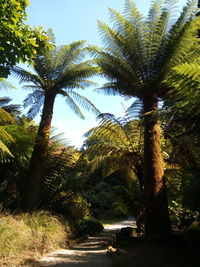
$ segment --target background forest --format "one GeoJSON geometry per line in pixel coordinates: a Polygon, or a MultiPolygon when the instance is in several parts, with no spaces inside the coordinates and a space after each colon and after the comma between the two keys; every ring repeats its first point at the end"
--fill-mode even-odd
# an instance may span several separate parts
{"type": "MultiPolygon", "coordinates": [[[[22,228],[37,224],[53,226],[48,232],[37,234],[42,239],[33,246],[39,250],[44,237],[57,245],[84,235],[95,233],[103,229],[101,223],[107,220],[119,220],[129,217],[137,218],[137,237],[145,236],[146,240],[169,242],[177,236],[193,247],[198,247],[200,238],[200,128],[199,124],[200,110],[200,81],[199,36],[200,22],[196,1],[188,1],[181,14],[174,17],[174,1],[168,0],[163,4],[158,1],[153,1],[148,15],[145,19],[131,0],[126,0],[123,15],[110,8],[112,27],[100,21],[99,26],[104,48],[89,46],[83,41],[78,41],[57,47],[55,37],[50,29],[47,33],[41,28],[32,28],[24,24],[28,2],[24,0],[10,0],[0,2],[0,51],[0,86],[1,92],[0,107],[0,234],[4,243],[0,247],[0,256],[6,263],[16,252],[7,250],[10,230],[4,226],[13,220],[26,224],[22,228]],[[80,118],[84,118],[82,108],[94,113],[98,119],[98,125],[85,133],[85,141],[80,149],[74,148],[51,124],[56,95],[60,95],[65,99],[66,103],[80,118]],[[100,112],[90,100],[78,93],[93,83],[92,78],[95,74],[103,76],[109,81],[99,90],[106,94],[121,95],[126,99],[132,99],[132,105],[125,111],[123,117],[118,118],[113,114],[100,112]],[[24,101],[24,107],[30,107],[28,114],[24,115],[23,108],[6,96],[5,90],[13,87],[6,79],[9,74],[17,78],[30,92],[24,101]],[[17,65],[20,61],[32,63],[31,72],[17,65]],[[48,239],[57,228],[61,238],[56,241],[48,239]],[[34,122],[34,117],[41,110],[41,119],[38,125],[34,122]]],[[[21,242],[18,250],[24,249],[21,242]]]]}

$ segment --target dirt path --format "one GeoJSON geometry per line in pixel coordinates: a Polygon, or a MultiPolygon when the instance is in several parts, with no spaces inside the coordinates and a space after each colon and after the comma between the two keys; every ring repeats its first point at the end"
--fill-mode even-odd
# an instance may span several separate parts
{"type": "Polygon", "coordinates": [[[98,236],[90,237],[82,243],[77,245],[71,249],[59,250],[49,254],[42,258],[40,260],[37,264],[37,266],[60,267],[66,267],[64,266],[72,267],[76,266],[77,267],[81,266],[94,267],[111,267],[113,264],[111,258],[106,254],[107,250],[106,248],[110,241],[111,242],[115,235],[121,228],[130,226],[134,226],[135,223],[132,218],[127,220],[106,226],[103,233],[98,236]]]}

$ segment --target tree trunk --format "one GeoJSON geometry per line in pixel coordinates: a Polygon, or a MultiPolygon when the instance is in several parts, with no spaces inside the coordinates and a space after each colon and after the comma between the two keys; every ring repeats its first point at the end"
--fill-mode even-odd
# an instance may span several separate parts
{"type": "Polygon", "coordinates": [[[135,168],[135,173],[138,179],[140,187],[140,196],[139,203],[138,214],[136,219],[137,233],[140,234],[142,233],[144,221],[144,168],[143,164],[137,164],[135,168]]]}
{"type": "Polygon", "coordinates": [[[44,102],[41,119],[34,147],[32,154],[28,171],[28,175],[27,180],[25,186],[24,198],[22,204],[22,208],[27,211],[32,211],[38,208],[40,199],[44,173],[44,166],[45,160],[48,150],[50,131],[53,112],[53,108],[55,99],[55,94],[48,92],[45,96],[44,102]]]}
{"type": "Polygon", "coordinates": [[[164,171],[162,159],[160,139],[160,129],[157,116],[158,104],[158,100],[156,96],[152,96],[143,100],[144,108],[144,174],[144,193],[145,215],[144,219],[145,227],[145,237],[149,240],[159,240],[166,241],[171,238],[171,230],[169,217],[167,200],[166,196],[164,178],[164,171]]]}

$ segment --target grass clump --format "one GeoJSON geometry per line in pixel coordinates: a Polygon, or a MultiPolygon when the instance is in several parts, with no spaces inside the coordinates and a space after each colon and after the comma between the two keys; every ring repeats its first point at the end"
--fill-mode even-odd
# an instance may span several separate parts
{"type": "Polygon", "coordinates": [[[31,235],[31,231],[29,227],[28,226],[24,224],[22,220],[15,219],[13,216],[9,215],[1,215],[0,218],[0,241],[1,239],[0,246],[0,266],[4,266],[13,264],[13,266],[17,266],[17,262],[16,257],[22,253],[23,251],[28,249],[31,235]]]}
{"type": "Polygon", "coordinates": [[[27,214],[29,213],[14,216],[9,214],[4,214],[0,215],[0,266],[21,266],[20,263],[27,258],[29,258],[35,255],[42,254],[45,252],[64,246],[67,240],[70,233],[69,227],[61,223],[59,219],[55,216],[53,216],[49,213],[45,212],[35,212],[31,214],[27,214]]]}

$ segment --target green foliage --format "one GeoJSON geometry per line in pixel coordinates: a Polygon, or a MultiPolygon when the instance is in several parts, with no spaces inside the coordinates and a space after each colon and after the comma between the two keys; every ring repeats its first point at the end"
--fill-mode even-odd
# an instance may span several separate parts
{"type": "Polygon", "coordinates": [[[174,151],[174,160],[182,166],[184,167],[197,169],[200,165],[200,140],[199,135],[200,131],[199,122],[198,124],[200,113],[200,104],[199,100],[200,98],[199,91],[200,93],[199,87],[200,83],[199,76],[199,57],[192,63],[183,63],[175,67],[173,71],[166,81],[168,85],[176,89],[173,90],[169,93],[176,96],[170,100],[165,101],[166,111],[167,109],[166,115],[167,119],[166,123],[165,132],[166,138],[170,140],[174,151]]]}
{"type": "Polygon", "coordinates": [[[1,97],[0,100],[0,107],[8,113],[15,117],[20,114],[20,105],[12,104],[8,104],[10,103],[12,99],[8,97],[1,97]]]}
{"type": "Polygon", "coordinates": [[[120,213],[119,212],[117,213],[115,208],[113,207],[114,197],[114,187],[109,181],[111,177],[107,179],[102,181],[102,177],[99,177],[100,181],[96,179],[95,178],[94,175],[89,178],[94,182],[90,185],[88,180],[86,188],[83,188],[83,194],[84,196],[91,205],[90,209],[92,214],[95,218],[105,218],[109,217],[111,218],[116,216],[120,213]],[[92,180],[95,179],[96,183],[92,180]]]}
{"type": "Polygon", "coordinates": [[[144,191],[145,211],[145,234],[151,238],[157,235],[164,235],[166,238],[170,236],[170,228],[165,198],[165,191],[160,189],[164,187],[162,157],[160,150],[160,132],[158,120],[158,101],[170,97],[169,93],[173,88],[164,83],[168,76],[174,71],[173,68],[180,64],[193,62],[199,55],[200,48],[197,33],[200,26],[200,18],[195,16],[196,10],[196,1],[188,1],[186,5],[178,17],[175,11],[176,9],[176,1],[153,1],[147,17],[145,19],[139,12],[134,2],[130,0],[126,0],[125,4],[124,15],[110,8],[111,19],[113,26],[111,27],[99,21],[99,28],[104,46],[103,48],[93,47],[90,48],[91,53],[94,57],[102,75],[108,79],[107,83],[102,86],[99,90],[107,94],[121,95],[127,98],[135,97],[141,101],[143,108],[142,112],[144,120],[144,167],[145,187],[144,191]],[[159,201],[155,195],[156,191],[159,195],[159,201]]]}
{"type": "Polygon", "coordinates": [[[180,204],[179,205],[176,201],[172,201],[169,207],[170,215],[172,222],[173,227],[177,230],[186,230],[190,227],[194,226],[194,224],[195,222],[200,220],[200,213],[196,211],[193,211],[189,209],[185,208],[180,204]]]}
{"type": "Polygon", "coordinates": [[[138,183],[136,180],[129,180],[126,185],[121,185],[117,186],[114,188],[115,192],[114,197],[114,201],[113,205],[124,214],[127,216],[132,216],[136,218],[138,217],[140,206],[140,193],[138,183]]]}
{"type": "MultiPolygon", "coordinates": [[[[89,199],[98,208],[95,210],[93,209],[95,217],[100,213],[106,215],[103,205],[104,202],[113,206],[113,211],[107,209],[109,214],[114,217],[118,214],[123,215],[130,215],[134,216],[138,215],[139,209],[139,204],[143,188],[144,179],[143,174],[143,141],[141,137],[143,132],[142,121],[135,118],[138,117],[141,107],[141,103],[134,103],[127,111],[124,117],[120,118],[115,118],[115,116],[111,114],[103,114],[99,115],[100,120],[100,125],[92,129],[87,133],[88,137],[84,144],[85,149],[83,155],[88,158],[88,161],[86,169],[90,173],[99,168],[102,172],[102,177],[108,177],[112,174],[115,174],[118,170],[125,181],[124,183],[118,182],[116,187],[106,188],[99,192],[101,193],[96,192],[93,200],[89,199]],[[139,183],[135,181],[135,177],[137,177],[139,183]],[[100,212],[100,207],[102,207],[104,211],[100,212]],[[134,183],[132,179],[134,175],[134,183]]],[[[88,196],[92,195],[91,190],[88,196]]]]}
{"type": "Polygon", "coordinates": [[[0,77],[7,77],[9,73],[9,68],[16,64],[21,60],[24,62],[26,61],[30,61],[34,58],[35,54],[47,45],[47,38],[45,33],[40,26],[39,28],[33,27],[33,28],[25,24],[25,21],[27,17],[25,9],[29,4],[28,0],[2,0],[0,4],[0,30],[1,34],[0,57],[0,77]]]}
{"type": "Polygon", "coordinates": [[[9,214],[0,214],[0,237],[1,241],[0,246],[0,262],[1,266],[21,266],[23,260],[29,257],[34,251],[34,254],[41,253],[58,248],[64,245],[66,241],[70,234],[70,230],[68,226],[62,225],[58,217],[53,216],[46,212],[39,212],[31,214],[23,214],[14,216],[9,214]]]}
{"type": "Polygon", "coordinates": [[[103,168],[102,169],[102,175],[106,177],[119,170],[128,169],[128,168],[132,169],[135,173],[139,180],[143,180],[143,162],[142,158],[143,152],[143,142],[141,138],[142,133],[143,129],[142,128],[141,121],[137,120],[133,120],[132,115],[133,117],[132,108],[130,112],[131,113],[127,113],[124,118],[115,118],[115,116],[107,113],[99,115],[99,117],[101,120],[99,126],[90,130],[87,134],[89,136],[85,142],[84,146],[86,147],[85,153],[89,160],[87,171],[92,172],[99,167],[103,168]]]}
{"type": "MultiPolygon", "coordinates": [[[[10,102],[10,99],[6,98],[0,98],[0,161],[1,161],[8,156],[12,157],[12,154],[6,144],[7,143],[13,142],[14,140],[11,134],[7,131],[8,125],[10,125],[14,123],[14,119],[11,114],[12,113],[17,110],[17,107],[13,105],[7,106],[9,105],[5,105],[10,102]]],[[[0,84],[2,84],[2,81],[0,81],[0,84]]]]}
{"type": "Polygon", "coordinates": [[[83,197],[80,193],[76,193],[69,190],[69,191],[64,192],[60,191],[60,198],[57,198],[55,201],[52,206],[53,206],[54,210],[59,212],[69,219],[72,223],[77,221],[80,220],[86,219],[90,217],[90,205],[83,197]]]}
{"type": "Polygon", "coordinates": [[[130,0],[126,0],[125,7],[123,15],[110,8],[111,20],[113,23],[113,29],[103,22],[99,22],[99,29],[104,44],[104,48],[91,47],[90,51],[95,57],[101,72],[109,81],[100,89],[109,94],[119,94],[128,97],[137,97],[143,100],[153,94],[159,97],[165,97],[170,88],[162,83],[176,65],[195,61],[199,54],[199,41],[197,37],[197,30],[199,29],[200,17],[195,17],[196,9],[196,1],[188,1],[179,17],[176,15],[176,1],[167,0],[163,4],[163,1],[153,1],[147,17],[145,19],[139,12],[134,2],[130,0]]]}
{"type": "MultiPolygon", "coordinates": [[[[14,116],[18,114],[19,114],[19,105],[11,105],[8,103],[12,100],[11,99],[6,97],[1,97],[0,100],[0,161],[4,160],[8,157],[12,157],[12,153],[11,152],[6,144],[9,143],[13,142],[14,140],[12,136],[7,130],[7,128],[15,122],[14,116]]],[[[0,89],[8,89],[13,88],[13,86],[3,78],[0,78],[0,89]]]]}
{"type": "Polygon", "coordinates": [[[78,41],[70,44],[57,47],[51,50],[47,49],[43,51],[43,53],[36,55],[33,66],[35,73],[29,72],[19,67],[14,67],[12,71],[23,82],[28,82],[29,84],[24,86],[27,89],[31,89],[32,93],[30,93],[24,101],[24,107],[31,106],[28,112],[28,117],[34,117],[42,106],[42,114],[30,163],[24,196],[23,207],[26,210],[33,210],[38,207],[42,193],[42,186],[44,179],[44,166],[49,146],[50,131],[55,99],[57,95],[61,95],[65,98],[66,102],[74,112],[82,118],[84,117],[78,105],[79,104],[88,110],[92,111],[97,114],[99,112],[91,102],[86,98],[77,93],[74,89],[83,89],[92,83],[92,82],[87,79],[96,73],[96,68],[91,60],[84,61],[86,50],[84,46],[85,42],[83,41],[78,41]],[[31,192],[32,196],[32,199],[29,198],[31,192]]]}
{"type": "Polygon", "coordinates": [[[77,184],[76,180],[73,176],[72,172],[76,162],[80,154],[72,147],[66,144],[63,144],[62,139],[60,141],[58,135],[50,138],[50,145],[47,157],[45,163],[45,171],[43,189],[42,205],[48,206],[50,208],[58,199],[62,198],[60,192],[67,192],[71,190],[77,190],[77,184]]]}
{"type": "Polygon", "coordinates": [[[200,208],[199,210],[200,205],[199,198],[200,188],[199,171],[197,171],[185,168],[185,169],[170,169],[166,171],[166,185],[167,183],[169,201],[176,201],[180,205],[187,209],[189,209],[192,211],[196,211],[200,212],[200,208]]]}
{"type": "Polygon", "coordinates": [[[24,184],[28,166],[32,151],[36,134],[37,127],[34,122],[24,116],[17,118],[15,124],[8,127],[6,127],[6,131],[11,135],[15,142],[6,142],[6,145],[9,149],[13,156],[9,157],[4,155],[1,156],[1,161],[0,168],[1,172],[0,183],[0,201],[5,209],[16,209],[20,206],[21,196],[24,189],[24,184]]]}
{"type": "Polygon", "coordinates": [[[32,91],[26,98],[24,101],[24,107],[31,106],[28,112],[28,117],[35,117],[43,105],[45,96],[48,92],[55,96],[60,95],[65,99],[66,103],[74,112],[78,116],[83,119],[84,117],[78,105],[79,105],[88,110],[98,114],[99,112],[91,102],[85,97],[76,92],[76,89],[82,89],[94,83],[87,79],[96,73],[96,68],[91,60],[83,60],[86,54],[85,41],[77,41],[68,45],[64,45],[51,49],[45,49],[42,53],[35,56],[33,67],[34,69],[34,73],[26,71],[25,69],[18,67],[14,67],[12,70],[13,75],[20,79],[24,83],[28,83],[23,87],[32,91]]]}
{"type": "Polygon", "coordinates": [[[173,68],[173,72],[167,78],[165,82],[169,86],[174,89],[169,92],[173,95],[176,94],[176,103],[172,101],[173,105],[172,107],[172,111],[177,110],[183,110],[183,112],[187,114],[188,112],[193,114],[192,118],[195,114],[197,118],[200,114],[199,104],[200,92],[199,87],[200,89],[200,81],[199,77],[200,73],[200,64],[199,66],[200,60],[198,56],[193,62],[185,63],[180,64],[173,68]]]}

